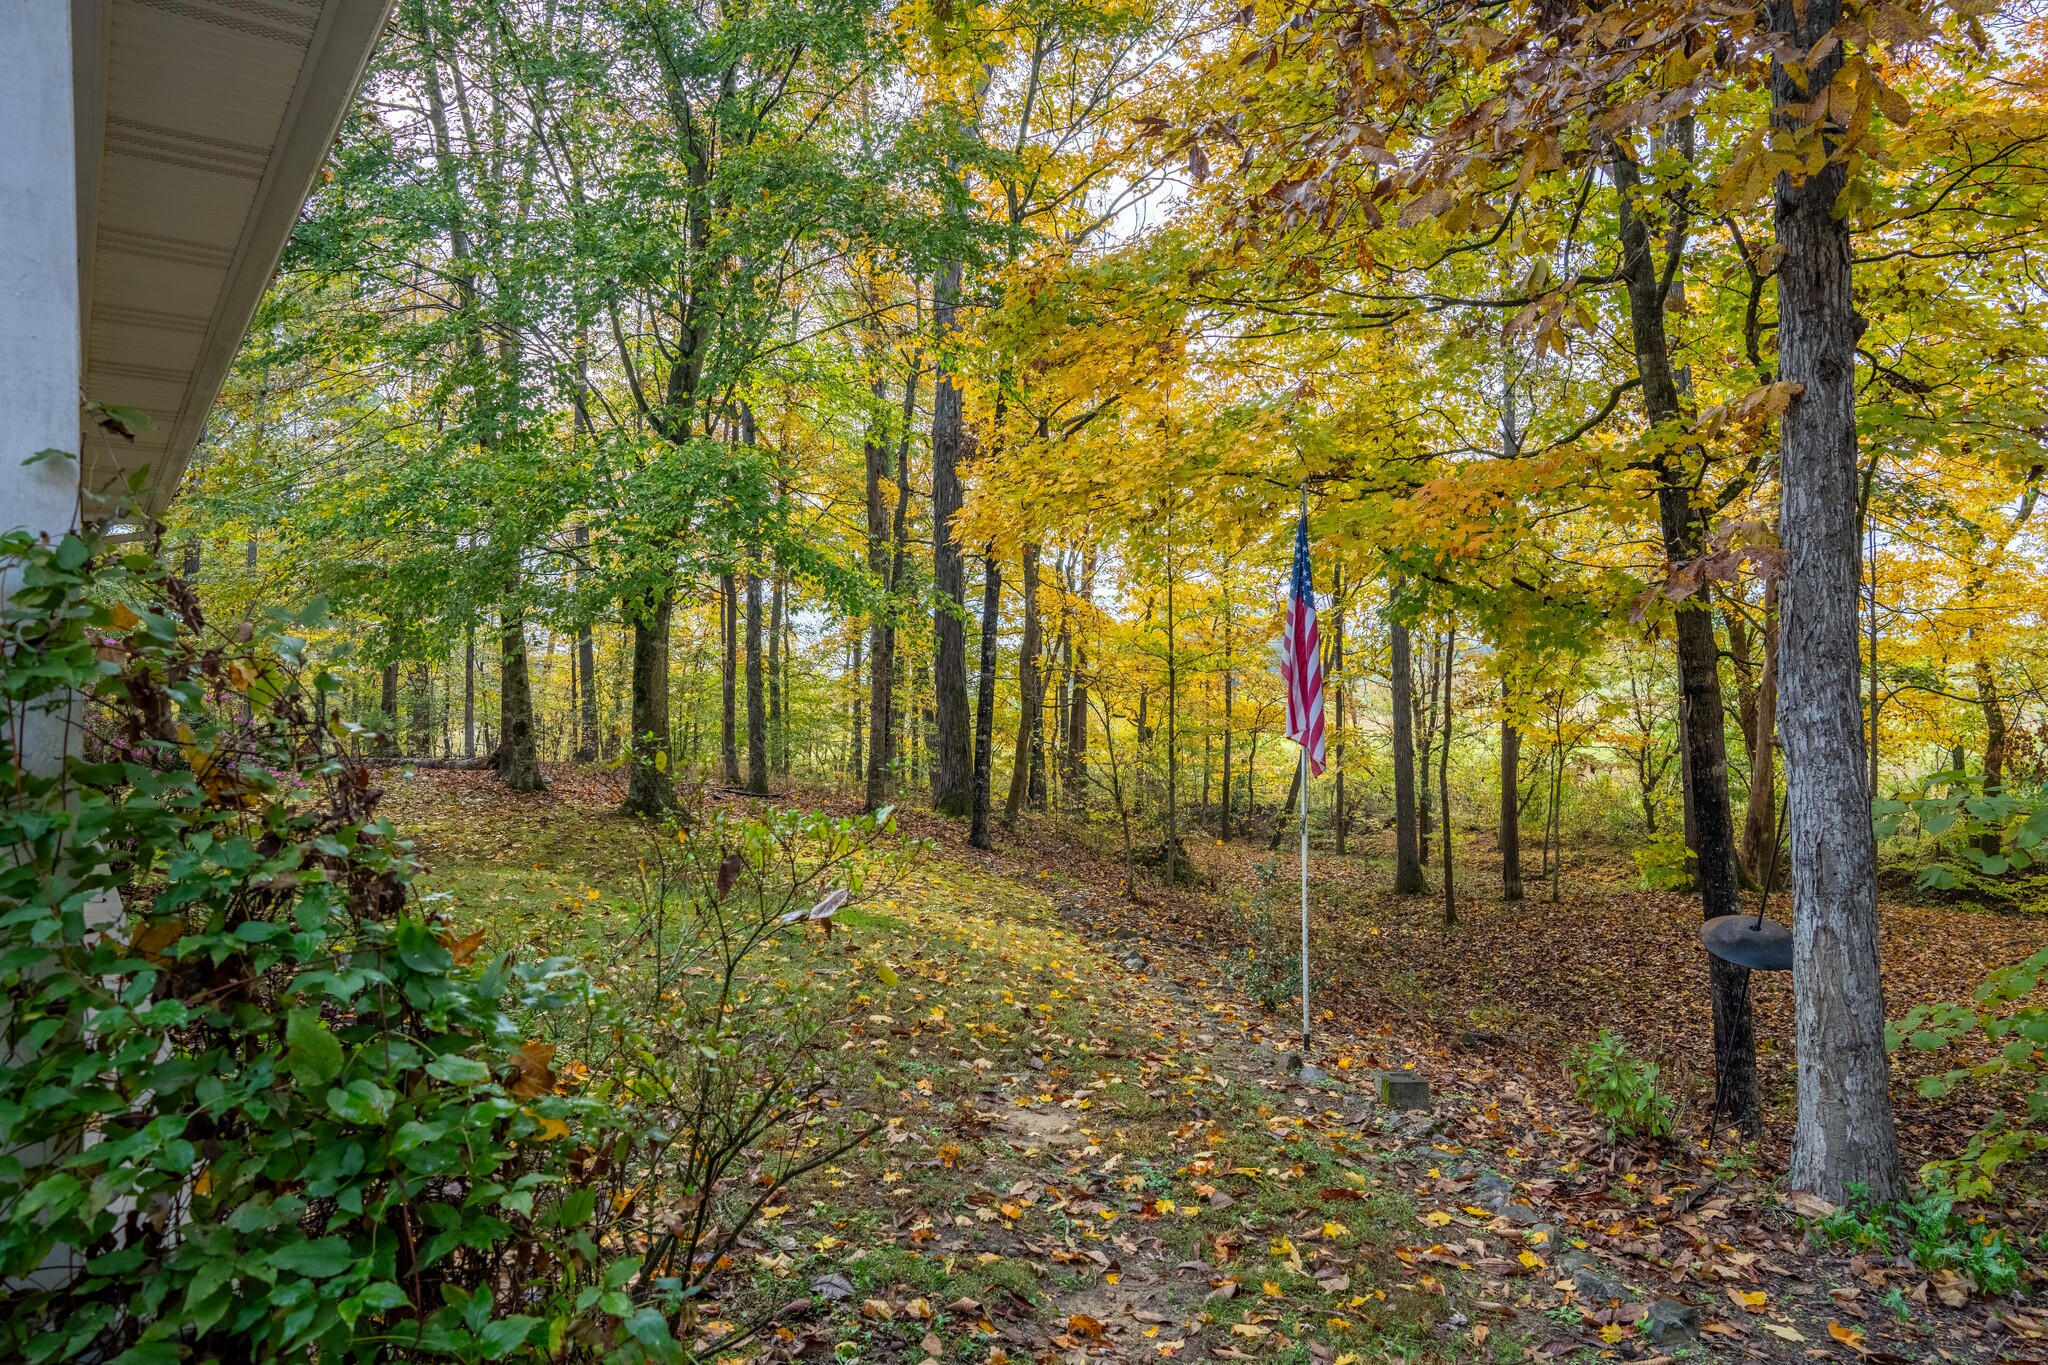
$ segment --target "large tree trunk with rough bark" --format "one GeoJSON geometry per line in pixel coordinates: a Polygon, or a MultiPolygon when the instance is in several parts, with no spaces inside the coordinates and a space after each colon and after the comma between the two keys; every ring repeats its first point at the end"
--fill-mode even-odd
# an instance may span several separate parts
{"type": "MultiPolygon", "coordinates": [[[[1879,960],[1874,838],[1863,758],[1857,618],[1861,570],[1854,352],[1863,324],[1853,305],[1849,223],[1835,209],[1847,180],[1842,164],[1833,160],[1801,184],[1781,175],[1776,193],[1780,378],[1801,387],[1780,419],[1782,498],[1780,535],[1786,557],[1781,612],[1779,712],[1787,766],[1787,805],[1794,911],[1794,981],[1798,1107],[1789,1186],[1840,1202],[1859,1184],[1873,1201],[1887,1201],[1904,1189],[1891,1102],[1879,960]]],[[[1809,91],[1826,92],[1842,66],[1845,48],[1837,44],[1798,81],[1782,64],[1773,64],[1774,123],[1787,130],[1802,126],[1809,91]]],[[[1773,0],[1768,10],[1773,31],[1788,35],[1795,51],[1811,51],[1842,22],[1842,0],[1773,0]]],[[[1821,131],[1832,145],[1840,136],[1830,122],[1821,131]]]]}
{"type": "MultiPolygon", "coordinates": [[[[938,813],[957,818],[971,813],[973,779],[970,750],[964,612],[965,566],[953,521],[961,506],[963,494],[960,473],[970,438],[963,419],[961,390],[955,385],[942,354],[933,406],[932,430],[934,583],[935,589],[933,674],[935,735],[932,762],[933,807],[938,813]]],[[[961,285],[962,263],[947,261],[934,285],[934,312],[942,346],[955,325],[957,299],[961,285]]]]}
{"type": "MultiPolygon", "coordinates": [[[[1420,847],[1415,773],[1413,676],[1410,635],[1407,625],[1395,621],[1390,627],[1391,647],[1390,665],[1395,806],[1396,846],[1395,891],[1400,894],[1420,894],[1425,888],[1420,847]]],[[[1398,600],[1401,586],[1396,585],[1393,597],[1398,600]]]]}
{"type": "Polygon", "coordinates": [[[664,591],[626,600],[621,607],[632,628],[632,653],[630,685],[630,733],[628,751],[628,790],[621,810],[632,815],[657,816],[673,805],[672,765],[669,725],[669,642],[673,603],[673,593],[664,591]]]}

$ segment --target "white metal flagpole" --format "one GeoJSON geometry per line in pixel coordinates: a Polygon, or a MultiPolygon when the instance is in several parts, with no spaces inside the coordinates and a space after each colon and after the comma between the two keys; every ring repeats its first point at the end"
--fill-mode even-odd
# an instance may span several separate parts
{"type": "MultiPolygon", "coordinates": [[[[1303,1067],[1307,1068],[1311,1044],[1311,1000],[1309,966],[1309,792],[1311,776],[1309,736],[1304,735],[1300,759],[1301,917],[1300,988],[1302,1008],[1302,1029],[1301,1042],[1303,1067]]],[[[1300,486],[1300,518],[1305,527],[1308,511],[1305,477],[1300,486]]],[[[1306,662],[1298,661],[1297,668],[1307,667],[1306,662]]],[[[1311,594],[1309,606],[1312,610],[1313,599],[1311,594]]]]}
{"type": "Polygon", "coordinates": [[[1302,1047],[1303,1061],[1306,1066],[1310,1047],[1311,1015],[1309,961],[1309,791],[1310,774],[1308,749],[1303,745],[1301,759],[1301,788],[1300,811],[1301,841],[1301,952],[1300,956],[1302,1015],[1302,1047]]]}

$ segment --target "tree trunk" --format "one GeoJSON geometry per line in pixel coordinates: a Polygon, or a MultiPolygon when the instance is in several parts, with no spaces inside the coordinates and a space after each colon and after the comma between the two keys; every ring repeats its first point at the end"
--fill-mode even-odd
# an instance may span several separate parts
{"type": "Polygon", "coordinates": [[[544,785],[540,773],[522,611],[508,604],[517,591],[517,583],[507,585],[508,605],[501,607],[500,627],[501,701],[499,775],[512,790],[524,792],[540,791],[544,785]]]}
{"type": "Polygon", "coordinates": [[[738,623],[738,596],[735,575],[727,572],[721,578],[722,667],[721,672],[721,764],[725,785],[738,786],[741,780],[737,738],[738,623]]]}
{"type": "Polygon", "coordinates": [[[1234,625],[1226,581],[1223,599],[1223,698],[1223,717],[1221,803],[1219,838],[1227,841],[1231,836],[1232,800],[1235,678],[1233,653],[1234,643],[1234,625]]]}
{"type": "MultiPolygon", "coordinates": [[[[937,813],[956,818],[970,814],[973,801],[964,622],[965,565],[952,522],[963,502],[960,475],[970,437],[963,420],[961,391],[953,382],[942,353],[932,418],[933,542],[935,601],[933,670],[935,726],[932,778],[933,808],[937,813]]],[[[935,319],[942,346],[954,328],[963,264],[957,260],[945,263],[934,285],[935,319]]]]}
{"type": "Polygon", "coordinates": [[[1741,860],[1753,880],[1761,887],[1767,873],[1776,829],[1776,767],[1775,760],[1778,681],[1779,629],[1778,625],[1779,589],[1777,579],[1767,581],[1765,593],[1765,619],[1762,631],[1763,657],[1755,688],[1751,744],[1751,770],[1741,849],[1741,860]]]}
{"type": "Polygon", "coordinates": [[[476,713],[475,708],[476,674],[475,627],[473,617],[466,626],[465,649],[464,730],[464,757],[473,760],[476,756],[476,713]]]}
{"type": "MultiPolygon", "coordinates": [[[[1523,900],[1525,895],[1520,860],[1520,803],[1519,780],[1520,731],[1517,725],[1504,714],[1500,726],[1500,766],[1501,798],[1498,842],[1502,869],[1503,900],[1511,902],[1523,900]]],[[[1503,706],[1508,701],[1505,684],[1503,688],[1503,706]]]]}
{"type": "Polygon", "coordinates": [[[1180,878],[1181,845],[1178,836],[1178,778],[1177,669],[1175,595],[1175,576],[1169,537],[1166,547],[1166,627],[1167,705],[1168,719],[1166,734],[1168,760],[1166,802],[1167,825],[1164,849],[1164,865],[1168,884],[1176,884],[1180,878]]]}
{"type": "MultiPolygon", "coordinates": [[[[1020,713],[1013,757],[1013,767],[1003,815],[1004,827],[1012,830],[1030,789],[1033,761],[1042,751],[1039,746],[1043,704],[1043,687],[1039,657],[1042,631],[1038,600],[1041,547],[1028,543],[1022,550],[1022,590],[1024,615],[1019,664],[1019,695],[1020,713]]],[[[990,624],[984,616],[984,631],[990,624]]],[[[982,654],[988,658],[986,643],[982,654]]]]}
{"type": "Polygon", "coordinates": [[[770,790],[768,766],[768,737],[763,674],[763,582],[758,574],[750,570],[746,577],[745,671],[746,693],[747,767],[746,774],[747,790],[753,795],[768,795],[770,790]]]}
{"type": "Polygon", "coordinates": [[[969,845],[984,850],[993,848],[990,828],[992,767],[993,725],[1000,604],[1000,566],[991,547],[984,555],[984,577],[979,648],[979,671],[970,802],[971,825],[969,845]]]}
{"type": "Polygon", "coordinates": [[[1447,928],[1457,923],[1453,870],[1453,847],[1448,769],[1452,737],[1452,688],[1455,660],[1456,628],[1453,624],[1446,633],[1442,667],[1442,740],[1439,773],[1442,819],[1443,921],[1447,928]]]}
{"type": "Polygon", "coordinates": [[[1326,685],[1334,690],[1334,726],[1331,737],[1334,778],[1334,842],[1336,854],[1343,855],[1347,850],[1347,823],[1345,765],[1346,681],[1344,670],[1344,648],[1345,605],[1343,572],[1341,565],[1334,570],[1332,588],[1332,627],[1329,670],[1326,676],[1326,685]]]}
{"type": "Polygon", "coordinates": [[[669,720],[669,641],[674,597],[668,590],[623,601],[622,612],[632,628],[632,654],[630,688],[630,731],[627,772],[628,790],[621,810],[629,815],[658,816],[674,805],[669,720]]]}
{"type": "MultiPolygon", "coordinates": [[[[1294,770],[1286,798],[1276,815],[1275,829],[1269,842],[1269,850],[1277,850],[1286,833],[1288,818],[1298,813],[1301,784],[1301,763],[1291,765],[1294,770]]],[[[1425,759],[1425,781],[1427,776],[1425,759]]]]}
{"type": "MultiPolygon", "coordinates": [[[[2008,726],[1995,674],[1987,657],[1980,652],[1973,662],[1973,676],[1977,704],[1983,720],[1985,732],[1982,771],[1982,790],[1988,796],[2002,790],[2008,743],[2008,726]]],[[[2002,842],[1997,830],[1987,830],[1979,835],[1976,846],[1987,855],[1996,856],[2001,852],[2002,842]]]]}
{"type": "MultiPolygon", "coordinates": [[[[1399,894],[1419,894],[1425,889],[1419,838],[1413,726],[1413,679],[1410,635],[1407,625],[1395,621],[1390,627],[1391,649],[1392,736],[1395,797],[1396,854],[1395,891],[1399,894]]],[[[1393,596],[1397,603],[1402,586],[1396,583],[1393,596]]]]}
{"type": "Polygon", "coordinates": [[[785,722],[782,669],[784,664],[782,643],[785,597],[783,577],[779,568],[772,577],[767,641],[768,741],[769,771],[778,773],[783,769],[781,760],[785,722]]]}
{"type": "Polygon", "coordinates": [[[1034,777],[1039,785],[1033,794],[1034,803],[1042,809],[1049,804],[1049,787],[1063,782],[1069,761],[1066,749],[1068,738],[1064,723],[1075,678],[1072,629],[1069,607],[1070,595],[1062,590],[1060,624],[1054,652],[1061,681],[1049,699],[1053,720],[1052,752],[1049,757],[1044,756],[1044,722],[1041,716],[1040,758],[1036,762],[1034,777]],[[1060,782],[1050,780],[1056,772],[1060,782]]]}
{"type": "MultiPolygon", "coordinates": [[[[1687,599],[1675,611],[1682,736],[1703,916],[1712,919],[1739,909],[1732,807],[1728,791],[1718,646],[1710,612],[1698,599],[1687,599]]],[[[1619,224],[1633,351],[1651,426],[1679,434],[1684,422],[1677,377],[1672,369],[1666,323],[1667,286],[1652,251],[1648,225],[1636,205],[1642,190],[1632,150],[1617,142],[1610,163],[1622,209],[1619,224]]],[[[1760,1130],[1761,1114],[1756,1085],[1753,1023],[1746,970],[1714,957],[1709,964],[1714,1018],[1717,1116],[1752,1134],[1760,1130]]],[[[1659,512],[1664,550],[1671,564],[1685,563],[1700,552],[1703,527],[1686,461],[1673,451],[1656,456],[1659,512]]],[[[1685,227],[1681,216],[1670,230],[1682,237],[1685,227]]]]}
{"type": "MultiPolygon", "coordinates": [[[[586,619],[578,622],[576,646],[580,684],[578,739],[575,756],[579,762],[594,762],[598,757],[599,744],[598,735],[597,696],[594,672],[594,640],[591,622],[586,619]]],[[[588,545],[589,535],[587,526],[579,524],[576,529],[576,544],[588,545]]]]}
{"type": "Polygon", "coordinates": [[[857,634],[849,644],[849,662],[848,675],[853,683],[850,712],[849,748],[850,752],[849,773],[855,782],[864,781],[866,769],[864,747],[866,728],[862,693],[863,642],[857,634]]]}
{"type": "Polygon", "coordinates": [[[1437,708],[1436,671],[1437,664],[1436,641],[1433,636],[1425,648],[1427,665],[1422,675],[1422,687],[1411,689],[1421,764],[1420,781],[1417,791],[1417,846],[1421,864],[1426,867],[1430,861],[1431,836],[1434,832],[1432,790],[1428,769],[1436,735],[1437,708]]]}
{"type": "MultiPolygon", "coordinates": [[[[1083,635],[1077,629],[1073,643],[1074,679],[1067,720],[1067,747],[1068,769],[1066,780],[1073,801],[1077,804],[1084,799],[1088,781],[1089,693],[1090,685],[1083,635]]],[[[1091,546],[1084,554],[1081,581],[1081,598],[1084,608],[1092,609],[1098,552],[1091,546]]]]}
{"type": "MultiPolygon", "coordinates": [[[[890,451],[885,430],[876,429],[864,443],[866,507],[869,573],[880,588],[881,598],[871,617],[869,633],[869,731],[864,810],[871,813],[887,804],[891,753],[894,666],[893,601],[889,595],[895,586],[891,569],[890,516],[884,493],[890,451]]],[[[879,375],[872,385],[878,409],[884,394],[885,382],[879,375]]]]}
{"type": "Polygon", "coordinates": [[[398,711],[399,707],[398,693],[399,663],[394,660],[384,665],[380,678],[380,709],[383,719],[383,732],[380,737],[377,751],[381,754],[395,755],[400,752],[398,711]]]}
{"type": "MultiPolygon", "coordinates": [[[[1863,772],[1857,612],[1860,581],[1855,349],[1863,324],[1853,305],[1849,223],[1834,207],[1846,184],[1845,167],[1834,158],[1801,184],[1781,175],[1776,195],[1781,378],[1802,387],[1780,419],[1782,497],[1780,534],[1786,557],[1781,616],[1780,707],[1785,748],[1794,913],[1794,977],[1798,1110],[1789,1185],[1840,1203],[1859,1184],[1874,1202],[1889,1201],[1904,1188],[1891,1104],[1881,988],[1871,798],[1863,772]]],[[[1844,47],[1837,44],[1797,80],[1780,62],[1773,65],[1774,122],[1789,136],[1801,125],[1809,90],[1826,92],[1843,65],[1844,47]]],[[[1811,50],[1843,20],[1842,0],[1771,0],[1770,25],[1802,52],[1811,50]]],[[[1832,145],[1841,134],[1830,119],[1820,133],[1832,145]]]]}

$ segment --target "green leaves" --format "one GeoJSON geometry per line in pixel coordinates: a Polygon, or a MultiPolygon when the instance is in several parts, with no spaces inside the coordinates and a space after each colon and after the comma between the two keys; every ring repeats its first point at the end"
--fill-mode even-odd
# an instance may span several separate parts
{"type": "Polygon", "coordinates": [[[453,954],[439,942],[432,930],[416,920],[408,918],[399,920],[395,936],[395,945],[398,957],[403,964],[415,971],[431,975],[443,975],[453,964],[453,954]]]}
{"type": "Polygon", "coordinates": [[[328,1110],[344,1122],[368,1126],[379,1122],[389,1114],[395,1096],[366,1079],[357,1079],[346,1086],[329,1089],[326,1098],[328,1110]]]}
{"type": "Polygon", "coordinates": [[[289,1011],[286,1032],[285,1066],[300,1087],[309,1090],[327,1084],[340,1074],[345,1061],[342,1047],[322,1021],[318,1009],[300,1008],[289,1011]]]}
{"type": "Polygon", "coordinates": [[[527,1315],[513,1315],[487,1323],[478,1334],[478,1345],[485,1360],[501,1360],[523,1344],[541,1319],[527,1315]]]}
{"type": "Polygon", "coordinates": [[[1947,769],[1922,778],[1915,787],[1873,804],[1874,828],[1878,839],[1935,839],[1935,859],[1921,867],[1917,882],[1924,888],[1947,891],[1962,886],[1995,900],[2020,899],[2024,880],[2010,877],[2035,866],[2044,839],[2048,839],[2048,787],[2011,783],[1986,793],[1982,777],[1947,769]]]}
{"type": "Polygon", "coordinates": [[[436,1058],[425,1068],[428,1075],[451,1084],[466,1085],[480,1084],[490,1079],[490,1070],[484,1063],[468,1057],[450,1053],[436,1058]]]}
{"type": "MultiPolygon", "coordinates": [[[[109,563],[86,536],[47,544],[0,534],[0,573],[12,586],[0,609],[0,694],[15,708],[67,693],[92,695],[82,719],[110,752],[172,755],[176,766],[72,760],[62,782],[20,765],[13,728],[0,727],[0,843],[18,851],[0,870],[0,975],[16,1020],[0,1099],[0,1275],[18,1283],[58,1246],[110,1246],[75,1283],[12,1290],[0,1322],[0,1359],[175,1360],[180,1342],[205,1333],[224,1357],[352,1359],[412,1308],[395,1268],[431,1264],[457,1247],[488,1256],[535,1229],[559,1207],[573,1150],[567,1143],[513,1147],[516,1112],[481,1059],[520,1034],[509,1012],[546,999],[549,968],[458,964],[435,923],[408,913],[408,847],[362,803],[363,782],[316,715],[297,642],[271,635],[277,621],[240,633],[208,632],[148,554],[109,563]],[[150,906],[125,935],[105,934],[79,907],[134,876],[149,868],[150,906]],[[229,737],[197,681],[210,676],[247,699],[229,737]],[[119,1230],[128,1207],[182,1207],[190,1216],[119,1230]],[[107,632],[121,640],[118,660],[100,657],[107,632]],[[317,1206],[320,1236],[302,1232],[317,1206]]],[[[486,1294],[456,1341],[468,1359],[502,1359],[520,1351],[541,1318],[497,1316],[486,1294]]],[[[552,1122],[613,1134],[592,1100],[551,1095],[552,1122]]]]}
{"type": "Polygon", "coordinates": [[[321,1239],[290,1244],[272,1253],[267,1261],[276,1270],[315,1279],[326,1279],[342,1274],[356,1259],[347,1241],[338,1237],[326,1237],[321,1239]]]}

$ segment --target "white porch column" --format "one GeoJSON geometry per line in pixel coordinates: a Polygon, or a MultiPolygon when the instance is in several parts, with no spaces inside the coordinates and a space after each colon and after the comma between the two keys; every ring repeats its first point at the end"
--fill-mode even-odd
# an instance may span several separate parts
{"type": "Polygon", "coordinates": [[[22,463],[43,449],[79,454],[81,347],[71,4],[64,0],[0,0],[0,142],[0,530],[27,528],[56,535],[73,526],[78,501],[79,465],[75,458],[22,463]]]}

